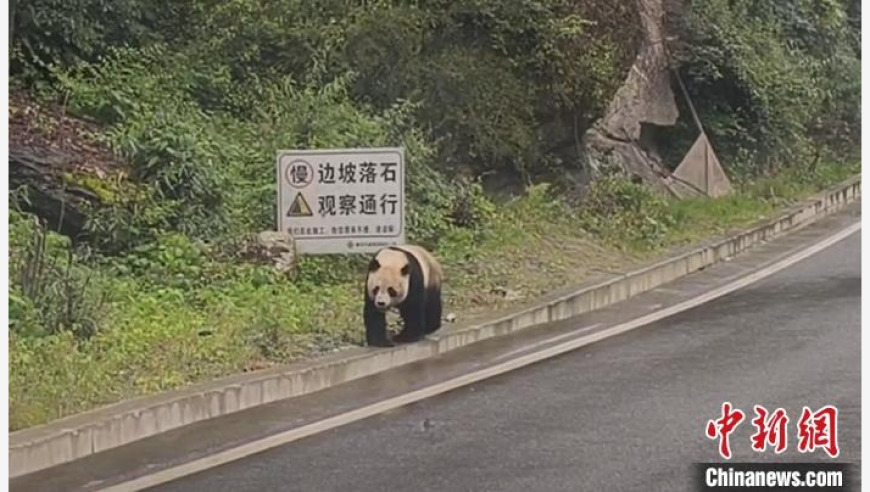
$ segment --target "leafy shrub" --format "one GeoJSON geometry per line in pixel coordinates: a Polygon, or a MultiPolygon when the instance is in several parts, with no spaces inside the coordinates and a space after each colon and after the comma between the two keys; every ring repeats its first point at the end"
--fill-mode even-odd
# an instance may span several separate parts
{"type": "Polygon", "coordinates": [[[58,84],[67,95],[71,111],[92,117],[109,124],[105,138],[119,154],[131,162],[132,177],[118,176],[102,207],[92,212],[91,236],[102,251],[117,252],[153,239],[155,231],[172,229],[198,236],[220,234],[226,228],[222,160],[233,157],[231,144],[218,146],[216,134],[208,123],[209,117],[186,95],[191,86],[189,74],[172,72],[171,65],[186,61],[167,53],[165,47],[155,46],[145,50],[114,49],[100,65],[81,63],[71,70],[57,72],[58,84]]]}
{"type": "Polygon", "coordinates": [[[603,111],[609,96],[616,90],[634,55],[637,21],[633,8],[597,2],[582,4],[560,0],[495,3],[476,0],[461,0],[420,6],[377,4],[359,12],[348,25],[342,57],[347,67],[359,75],[354,86],[354,97],[382,108],[401,97],[421,101],[416,117],[439,143],[439,170],[449,170],[458,166],[471,166],[476,172],[497,171],[537,174],[567,148],[572,152],[574,139],[603,111]]]}
{"type": "Polygon", "coordinates": [[[496,207],[492,202],[484,193],[482,186],[478,180],[473,180],[459,178],[455,183],[458,187],[458,194],[452,215],[453,221],[458,227],[479,229],[486,225],[492,220],[496,213],[496,207]]]}
{"type": "MultiPolygon", "coordinates": [[[[858,112],[845,107],[856,108],[860,100],[855,82],[859,57],[848,42],[853,33],[846,20],[846,5],[837,1],[810,2],[799,0],[769,2],[713,0],[708,2],[693,3],[678,24],[682,40],[675,51],[681,65],[681,71],[703,122],[726,161],[739,160],[734,170],[754,175],[775,171],[778,167],[811,160],[821,150],[818,145],[842,149],[857,141],[856,128],[858,112]]],[[[692,135],[697,131],[686,121],[681,131],[692,135]]]]}
{"type": "Polygon", "coordinates": [[[652,249],[662,245],[670,228],[674,226],[676,222],[670,211],[667,199],[640,184],[633,183],[629,179],[616,175],[606,175],[593,182],[589,187],[579,209],[580,218],[586,229],[623,248],[652,249]]]}
{"type": "Polygon", "coordinates": [[[154,188],[146,185],[140,185],[119,177],[118,183],[110,194],[100,203],[89,207],[87,229],[90,243],[98,252],[108,255],[121,254],[143,244],[153,241],[167,227],[176,211],[176,204],[160,201],[154,188]]]}
{"type": "Polygon", "coordinates": [[[82,265],[74,255],[68,238],[48,231],[36,221],[35,217],[15,211],[10,211],[10,330],[23,336],[42,336],[64,332],[68,332],[79,338],[88,338],[96,333],[103,311],[104,297],[95,286],[96,273],[82,265]]]}
{"type": "Polygon", "coordinates": [[[55,67],[68,67],[82,61],[95,61],[113,47],[126,44],[141,45],[160,39],[172,37],[178,26],[184,25],[183,15],[184,3],[170,0],[10,0],[10,24],[12,29],[11,56],[13,74],[21,74],[34,81],[44,80],[55,67]]]}
{"type": "Polygon", "coordinates": [[[417,105],[403,100],[378,113],[352,102],[347,89],[354,79],[348,75],[319,86],[296,83],[290,76],[273,81],[255,79],[233,87],[220,97],[227,107],[249,107],[249,120],[240,120],[233,116],[234,111],[206,113],[189,94],[196,91],[197,77],[177,68],[168,75],[169,63],[179,63],[196,71],[197,64],[181,55],[165,56],[165,48],[156,46],[144,51],[115,49],[113,58],[100,66],[85,66],[58,76],[69,94],[70,108],[111,123],[106,137],[117,150],[131,160],[135,181],[145,186],[131,197],[123,194],[96,215],[92,223],[94,238],[118,240],[120,244],[102,244],[104,251],[122,251],[153,241],[159,231],[174,231],[207,241],[219,241],[223,237],[275,227],[274,149],[403,145],[407,151],[410,236],[431,243],[456,224],[456,215],[466,225],[482,220],[487,213],[480,189],[470,184],[452,183],[431,167],[436,152],[413,121],[417,105]]]}
{"type": "MultiPolygon", "coordinates": [[[[495,3],[476,0],[440,1],[425,5],[367,2],[364,6],[339,2],[320,2],[316,7],[297,0],[284,0],[262,4],[250,0],[226,3],[199,10],[185,50],[195,59],[206,58],[226,67],[226,80],[242,83],[252,80],[275,82],[291,74],[297,83],[321,85],[351,72],[357,75],[348,87],[351,99],[384,110],[403,99],[419,102],[414,115],[421,128],[438,143],[439,171],[468,163],[477,170],[506,170],[533,173],[566,148],[573,152],[573,140],[603,111],[610,95],[617,89],[635,54],[639,21],[633,7],[609,2],[578,3],[565,0],[529,1],[495,3]]],[[[223,106],[237,116],[246,118],[262,104],[247,105],[225,100],[223,106]]],[[[222,83],[208,83],[208,94],[223,87],[222,83]]]]}
{"type": "Polygon", "coordinates": [[[141,245],[125,256],[119,267],[123,268],[122,273],[134,276],[143,281],[156,285],[181,288],[186,290],[200,285],[204,278],[208,260],[205,247],[196,243],[186,236],[178,233],[169,233],[158,236],[155,241],[141,245]]]}

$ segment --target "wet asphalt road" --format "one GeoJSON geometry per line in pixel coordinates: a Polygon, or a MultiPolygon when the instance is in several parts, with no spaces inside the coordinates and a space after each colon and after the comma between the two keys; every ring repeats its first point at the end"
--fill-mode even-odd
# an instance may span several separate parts
{"type": "Polygon", "coordinates": [[[702,436],[707,420],[719,417],[722,400],[728,400],[748,414],[731,438],[733,461],[832,461],[821,452],[798,455],[795,427],[803,405],[816,409],[829,403],[839,407],[840,462],[860,463],[860,231],[833,246],[750,287],[649,326],[454,392],[237,461],[154,489],[168,491],[464,491],[691,490],[692,462],[720,461],[716,442],[702,436]],[[782,456],[751,451],[753,404],[785,408],[791,418],[787,451],[782,456]]]}

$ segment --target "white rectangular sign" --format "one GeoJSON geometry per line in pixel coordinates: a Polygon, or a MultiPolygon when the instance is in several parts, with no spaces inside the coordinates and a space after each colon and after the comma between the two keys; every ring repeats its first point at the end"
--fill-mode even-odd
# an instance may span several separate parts
{"type": "Polygon", "coordinates": [[[405,159],[403,148],[364,148],[360,149],[299,150],[279,151],[277,157],[278,200],[278,228],[294,236],[298,254],[328,254],[369,253],[386,246],[405,243],[405,159]]]}

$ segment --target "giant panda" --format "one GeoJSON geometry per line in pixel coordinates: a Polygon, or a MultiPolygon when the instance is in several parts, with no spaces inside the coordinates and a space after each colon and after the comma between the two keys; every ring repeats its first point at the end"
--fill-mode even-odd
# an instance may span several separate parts
{"type": "Polygon", "coordinates": [[[414,245],[402,245],[383,248],[376,253],[369,263],[365,288],[364,320],[366,329],[366,341],[369,346],[391,347],[395,342],[406,343],[418,341],[428,334],[436,331],[441,327],[442,304],[441,292],[443,272],[438,260],[425,248],[414,245]],[[398,308],[404,324],[402,331],[391,340],[387,336],[385,313],[392,308],[398,308]]]}

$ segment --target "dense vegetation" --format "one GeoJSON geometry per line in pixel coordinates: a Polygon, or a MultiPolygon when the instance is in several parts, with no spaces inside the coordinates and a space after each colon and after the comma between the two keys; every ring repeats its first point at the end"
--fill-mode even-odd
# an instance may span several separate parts
{"type": "MultiPolygon", "coordinates": [[[[482,185],[554,183],[581,163],[576,140],[602,113],[626,75],[637,51],[639,22],[634,3],[597,0],[437,1],[167,0],[13,0],[12,90],[102,126],[97,142],[116,153],[118,165],[97,178],[85,169],[65,173],[67,183],[87,187],[99,196],[83,237],[69,238],[45,230],[30,213],[11,211],[10,371],[12,428],[25,427],[109,401],[358,343],[359,258],[303,257],[292,280],[243,257],[251,234],[274,227],[274,150],[284,148],[404,145],[409,157],[409,239],[438,249],[452,276],[450,308],[460,310],[482,303],[477,294],[517,278],[515,257],[523,258],[523,247],[576,243],[579,255],[614,262],[758,218],[786,199],[794,199],[854,172],[860,122],[859,0],[710,0],[677,4],[667,23],[676,39],[668,48],[738,193],[723,200],[674,202],[618,177],[605,177],[591,187],[580,209],[562,203],[558,188],[541,185],[511,203],[482,185]]],[[[680,124],[658,131],[670,166],[676,164],[696,134],[680,97],[680,124]]],[[[550,271],[557,281],[571,281],[555,252],[552,260],[531,256],[531,270],[550,271]]],[[[555,286],[531,282],[527,294],[555,286]]],[[[27,199],[18,191],[11,198],[17,206],[27,199]]]]}

